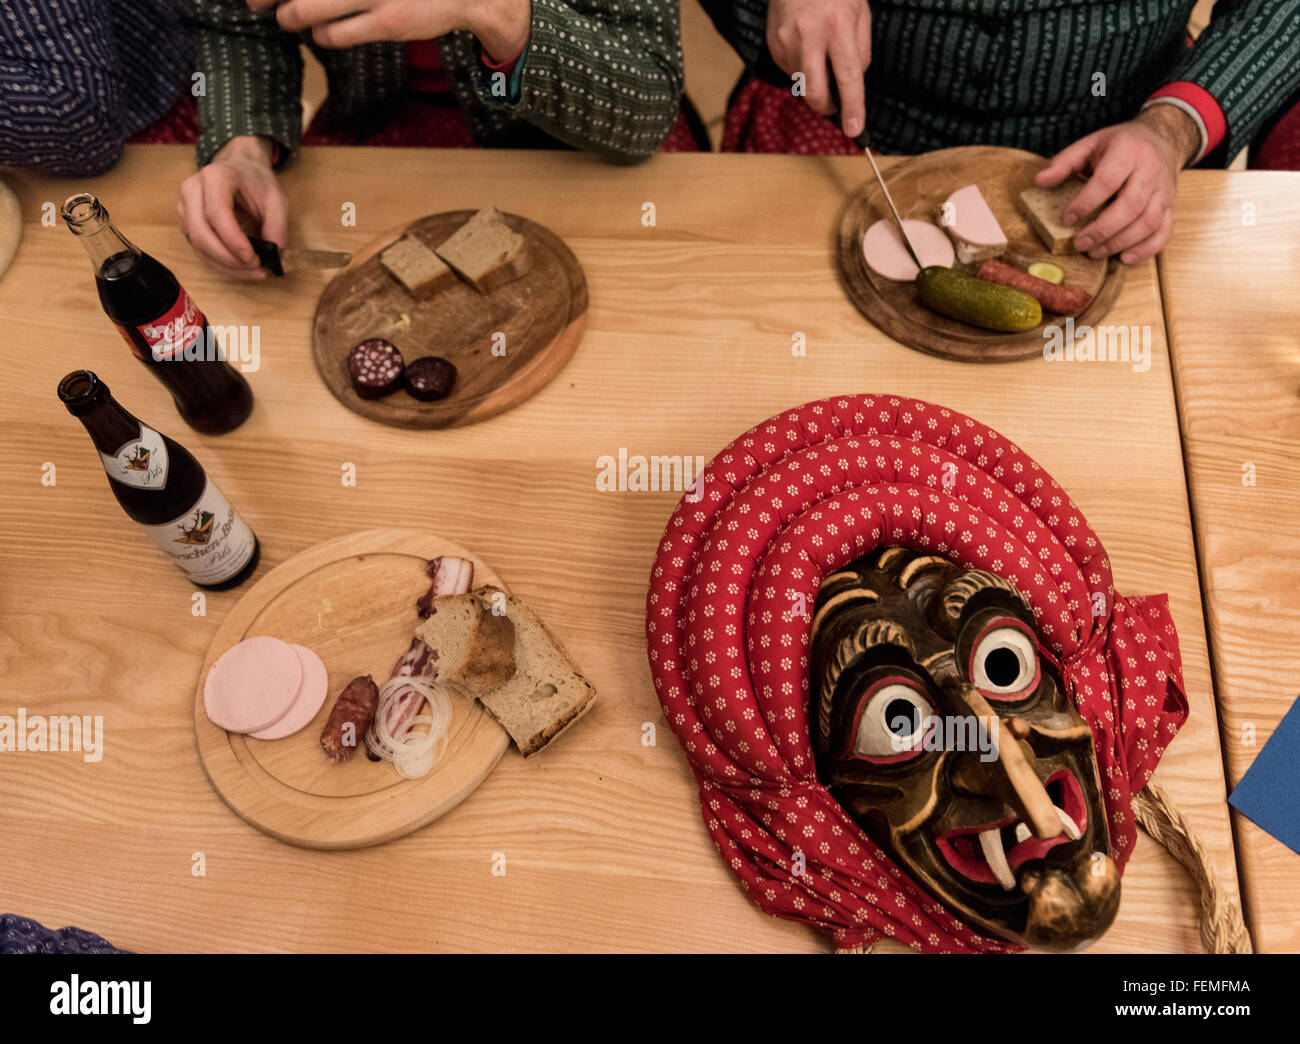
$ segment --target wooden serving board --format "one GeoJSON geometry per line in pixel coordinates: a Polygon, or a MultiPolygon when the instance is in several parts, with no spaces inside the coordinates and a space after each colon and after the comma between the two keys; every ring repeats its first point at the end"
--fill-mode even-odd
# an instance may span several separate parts
{"type": "Polygon", "coordinates": [[[22,238],[23,228],[21,208],[13,191],[5,181],[0,180],[0,277],[6,272],[12,262],[22,238]]]}
{"type": "Polygon", "coordinates": [[[415,234],[432,249],[441,244],[475,213],[463,210],[430,215],[372,240],[327,286],[319,301],[313,324],[313,357],[326,386],[347,408],[374,421],[405,428],[440,428],[474,423],[519,405],[555,378],[575,351],[586,323],[588,296],[584,271],[565,243],[546,228],[516,214],[502,215],[511,228],[527,238],[531,261],[528,273],[484,296],[463,281],[419,302],[381,266],[378,255],[403,235],[415,234]],[[375,336],[396,344],[407,363],[428,355],[447,357],[457,368],[457,380],[448,398],[430,403],[420,402],[401,389],[377,401],[360,397],[351,384],[345,359],[357,343],[375,336]],[[505,334],[505,354],[492,354],[495,334],[505,334]]]}
{"type": "MultiPolygon", "coordinates": [[[[882,172],[902,219],[928,220],[938,225],[942,203],[956,190],[971,183],[978,186],[1008,238],[1008,249],[1002,259],[1023,270],[1035,261],[1051,261],[1065,272],[1065,284],[1083,287],[1094,297],[1088,308],[1075,319],[1075,327],[1098,324],[1113,304],[1123,285],[1125,267],[1115,258],[1097,260],[1075,253],[1051,255],[1020,211],[1016,200],[1022,190],[1034,186],[1034,176],[1048,161],[1030,152],[989,146],[945,149],[908,159],[882,172]]],[[[1044,323],[1018,335],[985,330],[936,314],[917,300],[915,283],[889,280],[869,269],[862,250],[863,235],[877,220],[891,216],[883,192],[873,176],[854,193],[843,210],[838,231],[838,255],[841,278],[850,299],[867,318],[889,336],[910,347],[945,358],[977,362],[1004,362],[1042,356],[1045,326],[1064,324],[1064,317],[1044,313],[1044,323]]],[[[974,276],[977,266],[957,263],[953,266],[974,276]]]]}
{"type": "Polygon", "coordinates": [[[403,529],[378,529],[348,535],[305,550],[268,572],[234,607],[209,646],[196,687],[194,717],[198,753],[210,781],[229,807],[253,826],[287,843],[322,849],[359,848],[398,838],[440,817],[467,797],[496,765],[510,743],[507,732],[475,701],[452,696],[454,713],[445,757],[423,779],[403,780],[390,763],[369,761],[363,749],[342,765],[330,761],[319,747],[319,734],[340,692],[355,676],[369,674],[381,685],[410,644],[418,621],[415,602],[428,588],[425,561],[439,555],[454,555],[475,561],[474,583],[503,586],[498,576],[469,552],[430,533],[403,529]],[[254,635],[269,635],[313,649],[329,672],[329,695],[313,723],[292,736],[267,742],[227,732],[211,722],[204,711],[203,685],[212,663],[234,644],[254,635]]]}

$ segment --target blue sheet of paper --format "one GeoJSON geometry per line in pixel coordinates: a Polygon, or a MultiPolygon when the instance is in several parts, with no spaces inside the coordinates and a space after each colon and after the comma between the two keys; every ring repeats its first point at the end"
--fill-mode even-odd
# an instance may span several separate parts
{"type": "Polygon", "coordinates": [[[1294,851],[1300,854],[1300,699],[1292,706],[1229,798],[1230,804],[1252,821],[1294,851]]]}

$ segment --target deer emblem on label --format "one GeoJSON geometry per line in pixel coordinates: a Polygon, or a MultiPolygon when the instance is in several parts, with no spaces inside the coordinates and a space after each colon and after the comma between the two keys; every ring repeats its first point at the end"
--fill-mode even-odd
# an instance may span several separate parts
{"type": "Polygon", "coordinates": [[[182,535],[174,539],[176,543],[191,545],[207,545],[211,539],[213,531],[214,513],[197,508],[187,522],[177,523],[182,535]]]}

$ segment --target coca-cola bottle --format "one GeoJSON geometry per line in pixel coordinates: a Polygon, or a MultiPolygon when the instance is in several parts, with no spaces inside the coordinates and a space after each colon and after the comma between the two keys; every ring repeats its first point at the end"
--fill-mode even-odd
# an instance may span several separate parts
{"type": "Polygon", "coordinates": [[[147,535],[195,585],[212,589],[226,589],[237,585],[254,573],[261,550],[256,536],[187,449],[138,420],[115,401],[106,385],[90,370],[80,370],[68,374],[58,384],[58,395],[70,413],[82,422],[99,452],[113,492],[126,513],[143,527],[147,535]]]}
{"type": "Polygon", "coordinates": [[[81,193],[66,199],[61,213],[70,230],[79,237],[94,267],[101,305],[127,341],[136,357],[169,389],[182,419],[199,432],[218,434],[234,430],[248,417],[254,401],[247,380],[225,359],[225,353],[210,332],[206,318],[169,269],[125,239],[110,222],[107,211],[93,194],[81,193]]]}

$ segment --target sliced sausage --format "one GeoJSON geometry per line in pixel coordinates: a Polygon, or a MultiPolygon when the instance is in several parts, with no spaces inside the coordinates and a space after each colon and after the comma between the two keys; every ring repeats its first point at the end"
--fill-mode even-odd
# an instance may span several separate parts
{"type": "Polygon", "coordinates": [[[349,353],[347,363],[350,381],[360,397],[371,399],[380,398],[395,391],[401,385],[404,367],[404,360],[399,350],[389,341],[377,337],[360,342],[349,353]]]}
{"type": "Polygon", "coordinates": [[[241,642],[225,652],[211,667],[204,684],[204,701],[206,714],[218,726],[234,733],[251,733],[271,726],[287,713],[297,698],[303,673],[301,661],[290,645],[272,636],[255,636],[241,642]]]}
{"type": "Polygon", "coordinates": [[[408,392],[416,399],[427,402],[445,398],[451,391],[456,379],[457,373],[455,366],[445,358],[433,356],[427,356],[416,359],[406,366],[403,376],[403,381],[408,392]]]}
{"type": "Polygon", "coordinates": [[[377,711],[379,699],[378,688],[370,675],[354,678],[340,694],[321,733],[320,742],[325,754],[336,762],[344,762],[350,759],[361,745],[377,711]]]}

